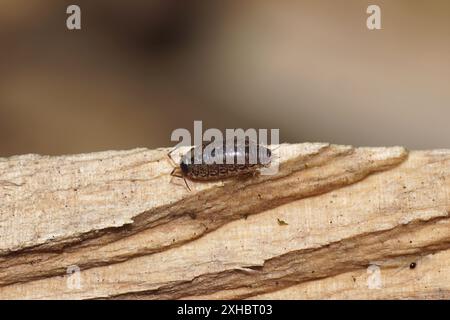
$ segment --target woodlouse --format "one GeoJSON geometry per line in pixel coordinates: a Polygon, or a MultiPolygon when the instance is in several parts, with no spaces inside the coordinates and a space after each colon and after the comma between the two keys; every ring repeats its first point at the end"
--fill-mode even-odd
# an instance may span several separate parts
{"type": "Polygon", "coordinates": [[[193,147],[186,153],[181,158],[179,166],[175,164],[170,154],[175,150],[169,151],[168,156],[175,167],[170,175],[177,177],[183,178],[188,189],[190,189],[185,178],[196,181],[213,181],[226,179],[234,177],[253,176],[258,174],[260,169],[265,167],[269,167],[271,163],[272,153],[270,148],[261,145],[248,138],[244,140],[235,139],[229,146],[224,140],[217,143],[222,146],[220,154],[215,154],[215,148],[211,152],[205,152],[207,148],[212,142],[203,144],[201,150],[196,149],[199,147],[193,147]]]}

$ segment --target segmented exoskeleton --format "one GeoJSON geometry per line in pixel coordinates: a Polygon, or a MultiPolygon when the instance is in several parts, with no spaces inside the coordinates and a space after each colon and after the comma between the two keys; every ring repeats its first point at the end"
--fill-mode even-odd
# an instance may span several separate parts
{"type": "MultiPolygon", "coordinates": [[[[221,146],[220,152],[212,146],[207,153],[208,147],[213,142],[205,143],[201,146],[201,150],[197,147],[193,147],[181,157],[179,166],[175,167],[171,174],[173,176],[199,181],[210,181],[226,179],[239,176],[252,176],[258,174],[261,168],[270,166],[272,154],[270,149],[248,139],[242,141],[234,139],[233,143],[219,142],[215,146],[221,146]]],[[[185,179],[186,186],[189,187],[185,179]]],[[[168,156],[172,159],[169,152],[168,156]]]]}

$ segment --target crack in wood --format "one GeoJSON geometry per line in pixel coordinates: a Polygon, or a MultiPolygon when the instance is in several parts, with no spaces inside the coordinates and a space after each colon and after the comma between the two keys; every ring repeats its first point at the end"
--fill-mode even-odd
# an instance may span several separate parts
{"type": "Polygon", "coordinates": [[[407,235],[420,229],[430,228],[438,222],[444,222],[446,226],[440,226],[448,229],[450,225],[450,219],[446,217],[439,217],[425,221],[415,221],[405,226],[400,226],[387,230],[360,235],[333,243],[314,249],[300,250],[272,258],[264,262],[263,266],[248,267],[256,272],[245,272],[245,270],[227,270],[218,274],[204,274],[190,281],[173,283],[161,287],[156,290],[151,290],[139,292],[131,292],[102,298],[129,299],[177,299],[188,297],[204,296],[222,290],[233,290],[246,289],[233,296],[228,295],[226,299],[244,299],[256,295],[271,292],[302,283],[335,276],[343,273],[368,267],[374,260],[381,260],[434,253],[450,248],[450,232],[445,239],[438,237],[438,241],[422,247],[407,248],[407,247],[399,248],[395,246],[395,238],[407,235]],[[388,255],[384,252],[393,250],[388,255]],[[322,263],[323,259],[329,263],[322,263]]]}
{"type": "MultiPolygon", "coordinates": [[[[394,264],[388,266],[386,261],[404,261],[404,268],[409,271],[410,259],[419,264],[414,273],[420,274],[422,263],[419,257],[442,253],[443,263],[450,260],[444,253],[450,252],[450,169],[448,165],[450,150],[409,152],[401,148],[356,148],[323,144],[283,145],[280,150],[293,151],[282,159],[280,171],[276,176],[261,176],[248,180],[232,180],[216,183],[194,184],[192,194],[169,181],[170,166],[164,160],[166,150],[140,150],[56,157],[20,156],[0,160],[0,295],[4,298],[26,297],[37,298],[61,297],[130,299],[196,298],[239,298],[256,297],[322,281],[329,284],[322,296],[332,295],[332,283],[348,273],[359,272],[374,263],[387,264],[383,272],[391,272],[394,264]],[[78,266],[87,286],[79,292],[66,289],[66,268],[71,265],[78,266]],[[285,221],[287,225],[279,226],[278,220],[285,221]]],[[[443,276],[440,287],[410,288],[410,296],[446,296],[450,289],[450,277],[443,276]]],[[[430,263],[433,277],[422,282],[439,280],[433,272],[439,273],[439,260],[430,263]]],[[[395,297],[397,291],[387,290],[385,295],[395,297]]]]}

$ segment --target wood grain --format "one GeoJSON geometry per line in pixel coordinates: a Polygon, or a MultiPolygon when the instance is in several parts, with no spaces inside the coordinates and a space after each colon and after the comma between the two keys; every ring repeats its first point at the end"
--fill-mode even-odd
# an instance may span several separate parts
{"type": "Polygon", "coordinates": [[[183,181],[169,176],[172,168],[166,156],[168,149],[116,151],[54,157],[29,155],[0,159],[0,299],[100,299],[285,298],[289,299],[310,298],[450,298],[450,262],[450,150],[408,151],[401,147],[383,148],[357,148],[319,143],[306,143],[293,145],[282,144],[278,150],[281,164],[277,174],[207,183],[190,183],[191,193],[185,187],[183,181]]]}

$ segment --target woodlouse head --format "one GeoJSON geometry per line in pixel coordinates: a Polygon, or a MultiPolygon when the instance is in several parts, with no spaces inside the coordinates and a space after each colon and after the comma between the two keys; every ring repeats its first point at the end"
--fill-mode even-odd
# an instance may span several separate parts
{"type": "Polygon", "coordinates": [[[189,171],[189,167],[188,164],[187,164],[182,160],[180,164],[180,167],[183,175],[187,175],[189,171]]]}

